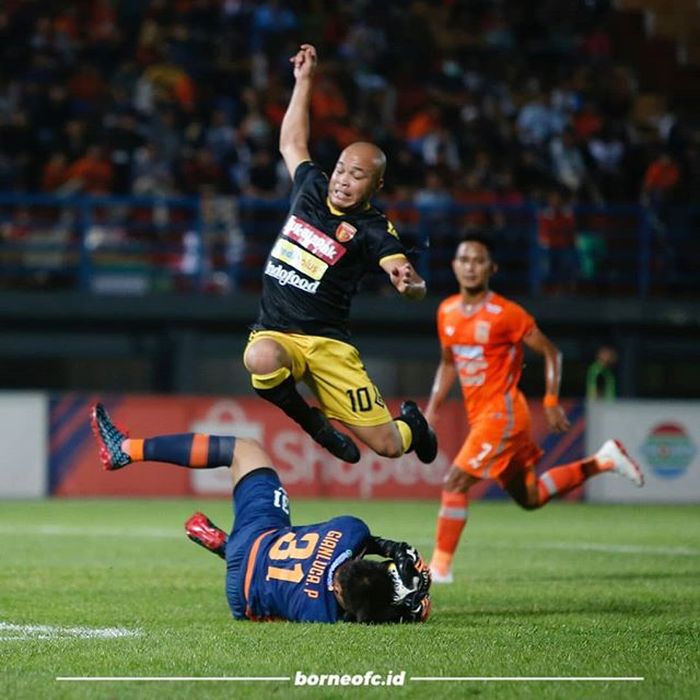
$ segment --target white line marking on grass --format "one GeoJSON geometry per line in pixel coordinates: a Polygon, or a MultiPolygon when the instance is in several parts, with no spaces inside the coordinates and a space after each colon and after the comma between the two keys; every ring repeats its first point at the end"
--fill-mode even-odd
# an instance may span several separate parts
{"type": "Polygon", "coordinates": [[[93,628],[81,626],[68,627],[49,625],[28,625],[0,622],[0,641],[25,640],[39,639],[43,640],[77,638],[82,639],[110,639],[140,636],[144,633],[140,630],[131,630],[116,627],[100,628],[93,628]]]}
{"type": "Polygon", "coordinates": [[[235,682],[260,681],[264,682],[275,681],[291,681],[291,677],[286,676],[272,677],[248,677],[243,677],[56,677],[55,681],[84,682],[130,682],[134,681],[159,682],[235,682]]]}
{"type": "Polygon", "coordinates": [[[554,677],[412,677],[408,679],[411,681],[418,681],[431,682],[440,681],[463,682],[568,682],[637,682],[644,681],[645,677],[560,677],[556,676],[554,677]]]}

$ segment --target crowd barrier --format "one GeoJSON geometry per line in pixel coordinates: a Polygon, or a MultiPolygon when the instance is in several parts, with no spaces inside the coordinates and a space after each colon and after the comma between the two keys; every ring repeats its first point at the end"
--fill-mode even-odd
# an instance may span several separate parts
{"type": "MultiPolygon", "coordinates": [[[[285,216],[289,202],[226,196],[180,197],[61,197],[0,192],[0,288],[62,288],[94,293],[143,294],[176,292],[222,294],[259,291],[263,264],[285,216]]],[[[450,264],[457,240],[467,231],[487,233],[494,241],[501,272],[497,280],[501,292],[535,295],[543,291],[564,291],[596,296],[646,296],[672,291],[700,292],[700,206],[669,207],[661,214],[638,205],[574,206],[575,240],[569,255],[553,257],[539,242],[538,228],[543,208],[530,201],[516,206],[459,204],[425,205],[379,201],[379,205],[395,223],[433,294],[451,293],[455,286],[450,264]]],[[[367,279],[364,286],[371,291],[384,278],[367,279]]]]}

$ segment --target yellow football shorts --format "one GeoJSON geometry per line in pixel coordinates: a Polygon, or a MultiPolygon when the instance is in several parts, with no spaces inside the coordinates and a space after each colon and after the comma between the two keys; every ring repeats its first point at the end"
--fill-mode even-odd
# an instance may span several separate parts
{"type": "Polygon", "coordinates": [[[324,337],[267,330],[251,331],[248,341],[249,346],[261,338],[270,338],[283,346],[292,360],[292,375],[295,381],[302,381],[307,384],[316,396],[323,411],[327,417],[352,425],[363,426],[381,425],[393,420],[377,388],[367,374],[357,349],[348,343],[324,337]]]}

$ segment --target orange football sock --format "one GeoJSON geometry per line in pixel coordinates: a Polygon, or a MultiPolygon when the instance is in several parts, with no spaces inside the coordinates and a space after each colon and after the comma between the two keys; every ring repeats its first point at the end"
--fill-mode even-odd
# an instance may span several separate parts
{"type": "Polygon", "coordinates": [[[121,447],[122,451],[131,457],[132,462],[143,461],[144,439],[132,439],[128,438],[123,441],[121,447]]]}
{"type": "Polygon", "coordinates": [[[555,467],[541,474],[537,480],[539,504],[544,506],[552,497],[564,495],[580,485],[589,478],[600,472],[595,459],[587,459],[555,467]]]}
{"type": "Polygon", "coordinates": [[[449,570],[463,530],[467,521],[469,497],[468,493],[456,493],[443,490],[441,497],[441,506],[438,514],[435,546],[431,562],[433,566],[440,570],[449,570]]]}

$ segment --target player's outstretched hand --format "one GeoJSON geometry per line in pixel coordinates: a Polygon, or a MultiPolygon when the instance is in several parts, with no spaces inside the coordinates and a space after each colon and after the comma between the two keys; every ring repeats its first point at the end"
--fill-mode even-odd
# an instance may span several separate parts
{"type": "Polygon", "coordinates": [[[410,299],[422,299],[426,293],[426,282],[418,275],[413,267],[409,262],[406,262],[390,269],[390,274],[391,282],[400,294],[410,299]]]}
{"type": "Polygon", "coordinates": [[[294,66],[294,76],[296,80],[307,77],[311,77],[314,73],[317,62],[317,55],[315,47],[310,44],[302,44],[297,52],[290,60],[294,66]]]}
{"type": "Polygon", "coordinates": [[[554,433],[559,433],[566,432],[570,427],[570,423],[562,407],[557,405],[558,406],[546,407],[544,409],[546,418],[550,431],[554,433]]]}

